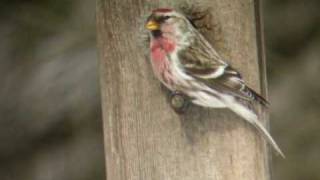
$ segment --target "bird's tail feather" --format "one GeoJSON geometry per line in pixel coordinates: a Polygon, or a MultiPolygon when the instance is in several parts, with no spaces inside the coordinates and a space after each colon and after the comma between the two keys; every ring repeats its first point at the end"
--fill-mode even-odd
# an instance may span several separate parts
{"type": "Polygon", "coordinates": [[[284,158],[285,158],[285,156],[283,152],[282,152],[280,148],[277,144],[273,139],[269,133],[266,129],[261,123],[258,119],[257,120],[253,120],[252,123],[261,133],[264,137],[274,149],[278,154],[284,158]]]}
{"type": "Polygon", "coordinates": [[[238,102],[232,102],[228,104],[231,110],[242,117],[255,127],[267,142],[273,147],[276,152],[284,158],[285,157],[283,153],[277,144],[273,139],[269,133],[258,118],[258,116],[251,110],[247,107],[238,102]]]}

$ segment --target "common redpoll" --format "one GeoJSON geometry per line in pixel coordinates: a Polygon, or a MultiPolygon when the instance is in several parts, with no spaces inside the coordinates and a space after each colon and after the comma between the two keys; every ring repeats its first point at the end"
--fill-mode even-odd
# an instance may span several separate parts
{"type": "Polygon", "coordinates": [[[150,51],[152,68],[157,78],[170,90],[174,92],[180,92],[189,97],[192,103],[205,107],[216,108],[228,108],[246,120],[258,129],[265,138],[274,148],[280,155],[284,156],[282,152],[258,118],[258,114],[254,108],[249,108],[254,104],[259,104],[266,109],[267,101],[257,93],[246,85],[238,72],[223,60],[211,45],[184,15],[172,9],[166,9],[162,8],[153,10],[146,23],[146,27],[149,31],[150,37],[150,51]]]}

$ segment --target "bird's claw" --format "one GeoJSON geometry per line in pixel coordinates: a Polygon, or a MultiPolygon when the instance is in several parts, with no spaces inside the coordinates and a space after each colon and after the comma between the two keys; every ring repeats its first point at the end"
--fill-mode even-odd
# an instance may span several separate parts
{"type": "Polygon", "coordinates": [[[183,94],[183,93],[176,91],[174,92],[172,92],[170,99],[170,103],[172,107],[175,111],[176,113],[181,114],[182,114],[187,111],[188,108],[190,103],[188,97],[183,94]]]}

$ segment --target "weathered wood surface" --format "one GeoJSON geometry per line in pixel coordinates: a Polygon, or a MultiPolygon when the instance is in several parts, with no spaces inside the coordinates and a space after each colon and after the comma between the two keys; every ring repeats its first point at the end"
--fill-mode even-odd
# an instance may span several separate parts
{"type": "MultiPolygon", "coordinates": [[[[167,100],[167,95],[153,75],[150,65],[146,57],[140,41],[143,18],[147,16],[153,8],[162,7],[176,7],[188,0],[177,0],[174,4],[169,0],[158,1],[154,0],[98,0],[97,6],[98,38],[98,45],[100,49],[102,94],[105,142],[106,172],[108,180],[248,180],[269,180],[268,155],[266,147],[256,130],[230,111],[225,109],[204,109],[197,107],[192,107],[185,115],[178,115],[171,108],[167,100]]],[[[241,72],[248,85],[259,91],[259,71],[258,52],[256,27],[255,18],[255,2],[251,0],[194,0],[192,4],[209,6],[212,17],[213,30],[204,32],[206,36],[223,57],[241,72]]]]}

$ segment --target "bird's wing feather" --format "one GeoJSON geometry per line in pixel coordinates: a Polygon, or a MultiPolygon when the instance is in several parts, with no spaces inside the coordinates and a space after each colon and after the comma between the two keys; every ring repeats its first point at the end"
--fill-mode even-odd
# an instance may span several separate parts
{"type": "Polygon", "coordinates": [[[225,62],[221,58],[207,41],[199,33],[199,38],[195,38],[193,42],[185,49],[179,52],[179,56],[180,62],[184,69],[186,73],[201,81],[210,87],[217,89],[224,93],[230,94],[239,98],[249,101],[257,100],[259,102],[264,105],[267,105],[268,103],[265,99],[245,84],[239,72],[238,72],[225,62]]]}

